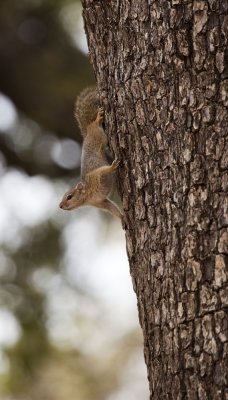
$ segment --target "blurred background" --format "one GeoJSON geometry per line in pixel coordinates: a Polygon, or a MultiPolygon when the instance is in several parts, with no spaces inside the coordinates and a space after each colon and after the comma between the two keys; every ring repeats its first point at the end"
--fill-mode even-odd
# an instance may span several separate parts
{"type": "Polygon", "coordinates": [[[0,4],[0,280],[0,400],[139,400],[148,398],[148,388],[143,357],[142,337],[137,315],[136,298],[133,292],[125,249],[125,239],[119,220],[95,209],[87,208],[67,213],[59,209],[58,204],[63,194],[76,180],[80,172],[81,137],[73,117],[73,108],[76,95],[86,86],[94,83],[92,71],[88,63],[86,41],[83,30],[80,2],[67,0],[2,0],[0,4]]]}

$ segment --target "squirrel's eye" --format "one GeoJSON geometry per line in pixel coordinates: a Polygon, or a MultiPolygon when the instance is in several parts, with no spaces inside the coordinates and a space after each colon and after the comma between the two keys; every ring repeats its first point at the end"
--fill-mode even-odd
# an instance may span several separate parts
{"type": "Polygon", "coordinates": [[[71,195],[73,194],[69,194],[68,196],[67,194],[67,200],[71,200],[73,196],[71,195]]]}

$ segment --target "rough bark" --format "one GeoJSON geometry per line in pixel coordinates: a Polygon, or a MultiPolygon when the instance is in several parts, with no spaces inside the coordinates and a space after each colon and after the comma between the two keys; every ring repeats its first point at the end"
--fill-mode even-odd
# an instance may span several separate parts
{"type": "Polygon", "coordinates": [[[228,176],[227,109],[228,69],[225,65],[228,33],[227,1],[154,0],[127,1],[109,0],[82,0],[91,61],[95,72],[106,117],[106,126],[112,149],[121,162],[118,174],[119,184],[125,215],[127,248],[133,285],[137,297],[140,323],[144,334],[144,350],[150,386],[151,399],[201,399],[205,400],[228,399],[228,325],[227,308],[228,304],[227,267],[228,240],[227,229],[228,223],[227,198],[228,176]]]}

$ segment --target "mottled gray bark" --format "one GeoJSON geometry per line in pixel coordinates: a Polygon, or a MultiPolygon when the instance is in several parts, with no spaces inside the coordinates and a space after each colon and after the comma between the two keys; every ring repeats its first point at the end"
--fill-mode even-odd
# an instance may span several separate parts
{"type": "Polygon", "coordinates": [[[228,173],[227,112],[228,68],[225,64],[228,33],[227,1],[155,0],[122,1],[114,0],[82,0],[91,61],[95,72],[106,117],[106,126],[112,149],[121,162],[118,174],[119,186],[125,214],[127,248],[133,285],[137,296],[140,321],[144,336],[144,349],[150,387],[151,399],[195,399],[228,399],[228,325],[227,308],[228,304],[227,267],[228,239],[227,233],[228,219],[227,204],[228,173]]]}

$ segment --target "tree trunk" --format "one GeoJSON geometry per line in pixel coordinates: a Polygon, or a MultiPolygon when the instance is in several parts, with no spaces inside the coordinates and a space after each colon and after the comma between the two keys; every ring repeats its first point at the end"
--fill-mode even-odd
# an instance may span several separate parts
{"type": "Polygon", "coordinates": [[[133,285],[137,297],[140,323],[144,334],[144,351],[150,386],[151,399],[160,400],[201,399],[205,400],[228,399],[228,321],[227,312],[228,300],[227,271],[228,235],[227,189],[228,185],[228,149],[227,136],[228,125],[227,110],[228,69],[225,65],[228,34],[227,0],[201,0],[133,0],[82,0],[84,18],[91,60],[97,80],[106,119],[106,128],[113,151],[121,162],[117,176],[124,209],[127,248],[133,285]]]}

